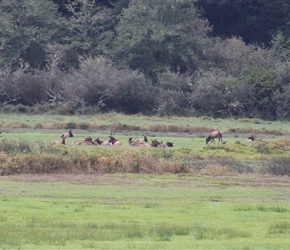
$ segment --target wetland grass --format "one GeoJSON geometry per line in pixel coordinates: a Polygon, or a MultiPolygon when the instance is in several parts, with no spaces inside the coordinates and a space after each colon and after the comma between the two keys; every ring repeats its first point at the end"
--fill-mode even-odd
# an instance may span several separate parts
{"type": "Polygon", "coordinates": [[[0,240],[0,248],[13,249],[77,249],[82,248],[105,249],[138,249],[142,248],[159,249],[225,249],[229,248],[240,249],[289,248],[290,225],[284,218],[289,218],[290,209],[289,190],[289,178],[279,179],[260,176],[237,176],[219,177],[201,176],[193,178],[189,175],[137,175],[133,174],[103,175],[62,175],[27,175],[0,177],[0,188],[2,195],[0,199],[0,227],[1,231],[0,240]],[[227,181],[228,185],[218,185],[227,181]],[[267,186],[259,184],[267,182],[267,186]]]}

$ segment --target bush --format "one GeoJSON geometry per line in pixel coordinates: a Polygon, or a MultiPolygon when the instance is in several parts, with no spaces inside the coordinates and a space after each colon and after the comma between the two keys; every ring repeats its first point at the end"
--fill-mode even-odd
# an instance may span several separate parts
{"type": "Polygon", "coordinates": [[[82,123],[79,125],[79,129],[87,130],[89,127],[89,123],[82,123]]]}
{"type": "Polygon", "coordinates": [[[76,129],[77,128],[77,124],[74,122],[68,122],[67,124],[66,122],[65,129],[76,129]]]}

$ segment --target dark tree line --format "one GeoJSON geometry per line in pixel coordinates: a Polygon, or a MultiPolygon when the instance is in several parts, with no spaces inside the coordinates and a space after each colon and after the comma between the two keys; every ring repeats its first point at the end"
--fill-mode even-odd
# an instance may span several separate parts
{"type": "Polygon", "coordinates": [[[290,99],[290,67],[288,58],[290,54],[290,0],[265,1],[261,0],[224,0],[218,1],[210,0],[60,0],[1,0],[0,5],[0,102],[3,110],[9,106],[23,105],[29,107],[41,106],[44,110],[60,108],[70,114],[79,112],[81,101],[85,101],[87,113],[115,111],[130,114],[188,115],[192,116],[207,115],[218,117],[253,117],[265,119],[288,119],[290,115],[289,107],[290,99]]]}

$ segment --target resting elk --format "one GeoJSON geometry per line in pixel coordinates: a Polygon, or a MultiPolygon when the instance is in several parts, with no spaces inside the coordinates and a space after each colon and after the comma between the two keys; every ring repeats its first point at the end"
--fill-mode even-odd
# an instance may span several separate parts
{"type": "Polygon", "coordinates": [[[110,137],[109,142],[112,143],[113,146],[118,146],[122,145],[122,142],[118,140],[112,136],[108,136],[110,137]]]}
{"type": "Polygon", "coordinates": [[[143,134],[143,138],[137,139],[136,142],[144,143],[148,142],[147,136],[143,134]]]}
{"type": "Polygon", "coordinates": [[[73,142],[72,145],[94,145],[96,144],[92,141],[92,137],[89,137],[85,138],[85,140],[77,141],[73,142]]]}
{"type": "Polygon", "coordinates": [[[107,141],[101,141],[98,136],[94,141],[99,145],[106,146],[112,146],[113,144],[111,142],[107,141]]]}
{"type": "Polygon", "coordinates": [[[255,138],[252,134],[249,138],[248,136],[247,142],[251,142],[255,140],[255,138]]]}
{"type": "Polygon", "coordinates": [[[61,138],[63,139],[59,141],[52,141],[51,140],[50,145],[54,145],[61,144],[65,145],[65,138],[61,138]]]}
{"type": "Polygon", "coordinates": [[[218,138],[218,144],[219,142],[223,143],[222,138],[222,131],[218,130],[211,132],[207,138],[206,139],[206,144],[214,142],[214,139],[217,138],[218,138]]]}
{"type": "Polygon", "coordinates": [[[131,136],[128,141],[130,146],[143,147],[150,147],[151,145],[147,143],[138,142],[138,139],[137,141],[133,141],[133,139],[131,136]]]}
{"type": "Polygon", "coordinates": [[[151,147],[156,147],[162,143],[160,142],[155,139],[153,140],[151,140],[151,147]]]}
{"type": "Polygon", "coordinates": [[[112,136],[115,134],[115,130],[114,127],[111,131],[111,136],[110,134],[109,139],[110,137],[109,142],[112,143],[113,146],[118,146],[122,145],[122,142],[119,140],[118,140],[112,136]]]}
{"type": "Polygon", "coordinates": [[[152,140],[151,145],[153,147],[173,147],[173,142],[162,142],[162,141],[160,142],[155,139],[156,140],[152,140]]]}
{"type": "Polygon", "coordinates": [[[156,147],[173,147],[173,142],[162,142],[156,147]]]}
{"type": "Polygon", "coordinates": [[[166,145],[169,147],[173,147],[173,144],[175,143],[171,142],[166,142],[166,145]]]}
{"type": "Polygon", "coordinates": [[[63,138],[74,137],[73,133],[72,135],[72,130],[74,129],[72,129],[67,132],[61,134],[60,137],[63,138]]]}

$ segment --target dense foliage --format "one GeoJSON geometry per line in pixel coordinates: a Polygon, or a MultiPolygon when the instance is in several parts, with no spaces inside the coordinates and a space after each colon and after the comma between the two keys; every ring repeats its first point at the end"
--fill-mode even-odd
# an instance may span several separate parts
{"type": "Polygon", "coordinates": [[[207,0],[157,0],[153,1],[131,0],[1,0],[0,5],[0,101],[2,108],[8,104],[30,106],[52,104],[57,107],[64,105],[70,105],[69,113],[84,112],[106,112],[112,110],[129,114],[141,113],[148,114],[191,116],[208,115],[216,117],[252,117],[266,119],[288,119],[290,115],[288,104],[290,100],[290,65],[288,60],[290,53],[290,31],[289,27],[290,15],[290,0],[271,1],[253,0],[237,1],[225,0],[221,1],[207,0]]]}

